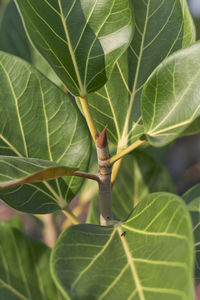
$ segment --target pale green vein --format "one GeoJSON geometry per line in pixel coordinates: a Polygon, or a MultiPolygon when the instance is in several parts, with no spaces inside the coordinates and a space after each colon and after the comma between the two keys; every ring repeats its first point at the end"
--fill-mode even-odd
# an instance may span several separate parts
{"type": "Polygon", "coordinates": [[[155,38],[152,38],[150,42],[144,47],[144,50],[148,48],[153,42],[154,44],[154,42],[157,38],[167,25],[169,22],[169,20],[171,17],[177,3],[178,2],[174,1],[174,4],[170,13],[168,16],[168,17],[162,28],[160,30],[154,37],[155,38]]]}
{"type": "MultiPolygon", "coordinates": [[[[59,64],[59,67],[63,69],[69,77],[73,83],[77,88],[78,89],[77,83],[75,82],[73,78],[65,67],[62,63],[59,58],[52,49],[52,47],[50,47],[47,41],[44,37],[40,32],[41,31],[38,31],[36,26],[35,25],[31,20],[30,18],[29,21],[31,24],[31,25],[35,30],[40,37],[44,42],[47,46],[49,48],[44,50],[51,52],[52,54],[55,58],[59,64]]],[[[55,66],[54,64],[54,66],[58,68],[58,66],[55,66]]]]}
{"type": "Polygon", "coordinates": [[[165,211],[169,206],[175,202],[176,202],[176,200],[172,200],[168,202],[166,202],[168,203],[164,205],[162,209],[161,208],[158,214],[156,214],[156,216],[150,221],[152,222],[148,222],[150,223],[145,227],[144,231],[147,231],[153,224],[165,211]]]}
{"type": "Polygon", "coordinates": [[[113,230],[113,231],[109,238],[105,244],[99,252],[91,261],[87,266],[86,268],[81,271],[76,279],[73,283],[71,287],[72,291],[78,283],[86,272],[88,271],[97,260],[105,251],[109,246],[116,231],[117,230],[113,230]]]}
{"type": "Polygon", "coordinates": [[[50,1],[44,0],[43,1],[57,14],[59,16],[60,16],[59,12],[48,2],[50,1]]]}
{"type": "Polygon", "coordinates": [[[152,14],[149,15],[149,19],[153,17],[156,13],[163,5],[165,1],[166,0],[162,0],[162,1],[156,8],[152,13],[152,14]]]}
{"type": "Polygon", "coordinates": [[[53,157],[52,156],[50,143],[49,134],[49,127],[47,114],[45,104],[44,94],[42,88],[41,83],[38,77],[39,87],[40,85],[41,100],[43,109],[44,117],[46,131],[46,135],[47,145],[49,157],[50,161],[53,161],[53,157]]]}
{"type": "Polygon", "coordinates": [[[9,73],[7,71],[2,63],[0,61],[0,64],[7,78],[11,91],[11,92],[13,96],[13,98],[15,102],[17,116],[20,128],[21,133],[24,146],[25,155],[28,156],[28,152],[25,136],[23,127],[22,122],[20,115],[18,104],[18,101],[15,93],[14,88],[10,79],[9,73]]]}
{"type": "Polygon", "coordinates": [[[131,92],[125,79],[122,71],[120,67],[119,62],[117,62],[116,65],[118,69],[123,82],[126,89],[131,96],[131,92]]]}
{"type": "Polygon", "coordinates": [[[130,102],[128,110],[126,116],[126,121],[124,127],[122,136],[122,140],[126,141],[127,140],[126,136],[127,136],[128,127],[131,114],[135,98],[135,93],[137,88],[137,84],[139,76],[140,71],[140,67],[142,60],[143,51],[145,39],[146,32],[147,30],[148,18],[150,6],[150,1],[148,1],[146,15],[142,37],[140,48],[139,56],[136,70],[134,82],[133,86],[132,95],[130,99],[130,102]]]}
{"type": "Polygon", "coordinates": [[[163,118],[161,122],[159,123],[154,127],[152,132],[150,132],[155,134],[155,130],[163,124],[169,117],[176,108],[184,98],[187,94],[187,93],[190,89],[192,85],[193,85],[197,78],[200,74],[200,70],[198,69],[197,73],[194,76],[186,88],[183,92],[181,96],[177,101],[175,98],[175,103],[174,105],[167,115],[163,118]]]}
{"type": "MultiPolygon", "coordinates": [[[[114,1],[113,0],[112,7],[111,5],[110,10],[108,14],[105,18],[101,25],[100,25],[98,29],[95,33],[95,37],[89,49],[87,58],[86,63],[85,73],[84,78],[84,84],[86,85],[88,71],[89,59],[90,55],[94,45],[101,30],[110,16],[114,5],[114,1]]],[[[96,2],[97,4],[97,1],[96,2]]],[[[108,69],[108,66],[107,67],[108,69]]],[[[89,86],[89,83],[88,84],[89,86]]]]}
{"type": "Polygon", "coordinates": [[[91,10],[87,19],[84,26],[79,38],[75,47],[74,48],[74,53],[76,52],[76,48],[77,49],[80,42],[87,26],[88,26],[89,21],[93,13],[96,6],[98,0],[96,0],[96,1],[91,9],[91,10]]]}
{"type": "Polygon", "coordinates": [[[2,139],[4,143],[6,143],[8,146],[17,156],[22,157],[24,156],[9,142],[4,136],[0,135],[0,139],[2,139]]]}
{"type": "Polygon", "coordinates": [[[120,138],[120,132],[117,120],[114,109],[112,103],[108,90],[105,84],[105,88],[106,94],[107,95],[110,106],[113,116],[113,118],[116,129],[118,137],[119,140],[120,138]]]}
{"type": "Polygon", "coordinates": [[[19,249],[14,235],[12,231],[11,234],[10,234],[12,238],[14,247],[15,249],[15,253],[19,267],[19,271],[21,274],[25,289],[26,289],[28,295],[28,299],[31,300],[32,298],[31,293],[26,277],[25,272],[23,266],[24,265],[22,261],[22,258],[21,258],[19,249]]]}
{"type": "Polygon", "coordinates": [[[120,279],[123,275],[129,266],[129,264],[126,264],[119,274],[117,275],[113,281],[103,293],[103,294],[100,295],[98,299],[98,300],[102,300],[114,287],[120,280],[120,279]]]}
{"type": "Polygon", "coordinates": [[[175,267],[184,269],[187,275],[188,270],[187,269],[187,265],[186,263],[170,261],[166,261],[162,260],[162,261],[157,260],[153,260],[140,258],[134,258],[135,262],[148,264],[153,265],[158,265],[162,267],[163,266],[175,267]]]}
{"type": "Polygon", "coordinates": [[[4,287],[10,291],[12,293],[18,297],[20,298],[18,299],[25,300],[30,300],[30,299],[21,294],[21,293],[11,286],[6,283],[1,279],[0,278],[0,282],[3,286],[4,287]]]}
{"type": "MultiPolygon", "coordinates": [[[[30,7],[34,12],[37,16],[37,17],[43,21],[41,22],[45,22],[44,23],[50,30],[51,31],[52,31],[55,36],[59,38],[57,39],[59,39],[65,44],[67,45],[65,46],[68,46],[67,42],[65,41],[67,40],[65,40],[53,30],[53,28],[40,16],[42,15],[38,15],[40,14],[35,10],[34,6],[31,5],[30,1],[28,1],[30,7]]],[[[57,12],[56,10],[57,14],[60,14],[57,12]]]]}
{"type": "Polygon", "coordinates": [[[167,288],[156,288],[148,287],[144,287],[144,291],[148,291],[156,293],[166,294],[173,295],[177,295],[181,297],[182,297],[182,299],[188,300],[188,298],[186,298],[186,296],[184,292],[178,290],[167,288]]]}
{"type": "Polygon", "coordinates": [[[178,239],[185,240],[187,243],[188,241],[186,236],[173,233],[163,232],[165,231],[161,232],[150,232],[138,229],[133,228],[126,225],[123,225],[124,230],[125,229],[139,234],[153,236],[157,236],[170,237],[178,239]]]}
{"type": "Polygon", "coordinates": [[[118,227],[117,229],[121,240],[122,245],[126,254],[127,260],[132,273],[133,277],[134,280],[139,294],[141,300],[145,300],[144,294],[143,292],[143,288],[138,275],[137,270],[134,263],[134,258],[132,256],[131,252],[127,243],[125,239],[123,238],[121,238],[123,231],[118,227]]]}
{"type": "Polygon", "coordinates": [[[79,85],[80,89],[81,96],[85,96],[86,92],[84,87],[82,83],[81,77],[79,71],[75,56],[72,46],[70,38],[67,27],[65,21],[64,13],[63,12],[62,7],[61,0],[58,0],[58,3],[61,15],[61,19],[64,31],[65,31],[66,38],[68,43],[69,53],[70,51],[71,56],[75,71],[79,85]]]}

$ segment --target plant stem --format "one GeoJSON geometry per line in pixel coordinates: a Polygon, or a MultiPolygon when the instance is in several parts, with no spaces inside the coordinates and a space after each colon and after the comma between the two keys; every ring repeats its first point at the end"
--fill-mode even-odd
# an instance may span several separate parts
{"type": "Polygon", "coordinates": [[[81,224],[81,223],[78,218],[74,215],[70,209],[66,208],[65,208],[62,210],[65,215],[71,220],[73,224],[81,224]]]}
{"type": "Polygon", "coordinates": [[[88,102],[86,98],[80,97],[80,100],[84,114],[86,120],[93,140],[96,145],[96,142],[98,137],[98,133],[93,120],[89,107],[88,102]]]}
{"type": "Polygon", "coordinates": [[[111,185],[113,186],[114,183],[117,177],[122,161],[122,158],[118,160],[118,162],[117,160],[113,166],[111,178],[111,185]]]}
{"type": "Polygon", "coordinates": [[[99,177],[95,174],[88,173],[79,171],[75,171],[72,175],[73,176],[75,176],[89,179],[94,180],[98,182],[99,181],[99,177]]]}
{"type": "MultiPolygon", "coordinates": [[[[114,183],[117,177],[122,161],[122,158],[120,159],[114,163],[112,170],[111,179],[111,185],[113,186],[114,183]]],[[[121,153],[124,149],[124,148],[118,146],[117,149],[117,154],[121,153]]]]}
{"type": "Polygon", "coordinates": [[[43,215],[43,219],[42,220],[44,224],[43,234],[44,238],[44,242],[52,249],[56,241],[57,237],[57,232],[54,219],[54,215],[52,214],[45,214],[47,215],[43,215]]]}
{"type": "Polygon", "coordinates": [[[98,169],[99,185],[99,189],[100,211],[100,217],[101,225],[106,226],[108,221],[112,220],[112,197],[111,176],[111,166],[109,160],[110,156],[107,141],[106,135],[106,131],[107,127],[105,127],[105,128],[99,137],[96,144],[98,163],[98,169]]]}
{"type": "Polygon", "coordinates": [[[143,144],[147,142],[146,140],[139,140],[137,141],[119,153],[111,157],[109,161],[111,165],[116,162],[116,161],[120,159],[124,156],[129,153],[143,144]]]}

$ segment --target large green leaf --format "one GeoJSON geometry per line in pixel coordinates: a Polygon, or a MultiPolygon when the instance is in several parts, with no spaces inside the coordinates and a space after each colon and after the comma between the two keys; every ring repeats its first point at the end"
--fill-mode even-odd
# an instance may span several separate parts
{"type": "Polygon", "coordinates": [[[109,0],[101,2],[94,0],[87,1],[83,0],[58,0],[54,1],[48,0],[36,0],[32,1],[22,0],[16,0],[25,24],[27,31],[36,47],[48,61],[57,74],[66,85],[70,92],[76,95],[86,96],[89,93],[98,89],[104,85],[111,73],[114,63],[127,48],[133,33],[133,22],[132,13],[129,0],[109,0]]]}
{"type": "Polygon", "coordinates": [[[125,224],[120,223],[113,226],[104,227],[86,224],[71,227],[61,234],[57,241],[52,253],[51,262],[52,273],[57,285],[65,295],[68,294],[72,299],[83,300],[89,299],[93,300],[97,299],[122,300],[132,299],[137,300],[189,300],[193,300],[193,243],[191,223],[189,215],[183,201],[176,195],[165,193],[156,193],[148,196],[138,204],[129,220],[125,224]]]}
{"type": "Polygon", "coordinates": [[[141,119],[140,105],[141,93],[144,83],[152,72],[164,59],[177,50],[191,44],[195,39],[195,29],[188,9],[186,0],[131,0],[135,17],[135,24],[136,24],[134,37],[129,48],[118,61],[114,69],[111,77],[105,87],[88,97],[89,102],[92,114],[94,117],[96,126],[101,132],[107,123],[108,127],[107,131],[109,139],[120,147],[126,147],[128,143],[131,143],[138,139],[144,131],[141,119]]]}
{"type": "Polygon", "coordinates": [[[193,187],[184,194],[183,197],[187,205],[188,210],[191,216],[192,221],[193,225],[193,230],[195,241],[195,252],[196,256],[195,267],[195,277],[196,277],[200,278],[200,184],[197,184],[197,185],[193,187]]]}
{"type": "Polygon", "coordinates": [[[200,125],[199,127],[200,121],[200,116],[196,118],[191,124],[192,125],[190,125],[180,134],[183,136],[194,134],[199,133],[200,131],[200,125]]]}
{"type": "Polygon", "coordinates": [[[69,168],[58,164],[53,162],[38,159],[26,158],[15,157],[9,156],[0,156],[0,171],[1,169],[0,178],[0,189],[8,188],[17,185],[31,183],[47,181],[55,179],[61,177],[69,175],[73,175],[77,168],[69,168]]]}
{"type": "MultiPolygon", "coordinates": [[[[174,187],[171,179],[168,173],[164,167],[158,162],[149,155],[142,151],[136,150],[135,152],[128,155],[124,158],[120,168],[118,176],[115,182],[113,187],[112,200],[112,208],[115,219],[124,221],[129,217],[136,204],[143,199],[150,193],[163,191],[170,192],[174,192],[174,187]]],[[[88,223],[96,224],[100,224],[99,215],[100,217],[99,200],[96,194],[96,198],[92,201],[88,217],[88,223]]]]}
{"type": "Polygon", "coordinates": [[[15,4],[13,0],[11,0],[6,7],[4,12],[2,18],[0,25],[0,50],[4,51],[22,58],[30,62],[47,77],[56,84],[61,86],[61,83],[57,76],[50,66],[40,54],[37,50],[32,47],[30,42],[27,37],[19,13],[15,4]]]}
{"type": "MultiPolygon", "coordinates": [[[[24,157],[35,158],[52,161],[64,166],[72,167],[76,167],[83,171],[87,169],[90,152],[90,140],[87,127],[79,112],[69,97],[41,74],[27,63],[13,56],[0,52],[0,59],[0,155],[24,157]]],[[[79,190],[83,179],[64,177],[48,183],[48,187],[42,183],[32,184],[10,188],[9,191],[1,192],[1,198],[9,204],[17,209],[28,212],[35,213],[47,213],[59,208],[55,196],[60,199],[62,206],[66,205],[66,201],[70,201],[79,190]]]]}
{"type": "Polygon", "coordinates": [[[142,116],[146,134],[150,143],[155,146],[165,145],[180,135],[194,120],[200,116],[200,47],[200,43],[197,43],[183,50],[177,52],[167,59],[154,71],[145,84],[142,95],[142,116]]]}
{"type": "Polygon", "coordinates": [[[0,50],[10,53],[25,59],[26,60],[30,62],[32,61],[32,48],[25,33],[22,22],[17,11],[14,1],[10,1],[7,6],[5,10],[1,21],[0,28],[0,50]]]}
{"type": "Polygon", "coordinates": [[[60,300],[64,299],[55,286],[51,277],[49,267],[49,263],[50,249],[40,242],[33,239],[23,234],[15,228],[1,221],[0,226],[0,300],[36,300],[51,300],[53,299],[60,300]]]}

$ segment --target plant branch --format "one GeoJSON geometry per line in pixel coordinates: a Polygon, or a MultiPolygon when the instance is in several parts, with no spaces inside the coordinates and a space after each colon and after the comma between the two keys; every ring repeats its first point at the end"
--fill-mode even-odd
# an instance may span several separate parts
{"type": "MultiPolygon", "coordinates": [[[[122,161],[122,158],[120,159],[114,163],[112,170],[111,179],[111,185],[113,186],[114,183],[117,177],[122,161]]],[[[124,149],[124,148],[118,146],[117,149],[117,154],[121,153],[124,149]]]]}
{"type": "Polygon", "coordinates": [[[111,157],[109,161],[111,165],[129,153],[143,144],[147,142],[146,140],[139,140],[137,141],[119,153],[111,157]]]}
{"type": "Polygon", "coordinates": [[[98,163],[98,168],[99,186],[99,190],[100,212],[101,212],[100,217],[101,225],[107,225],[108,221],[112,220],[112,197],[111,176],[111,166],[109,160],[110,156],[107,142],[106,131],[107,127],[105,127],[105,128],[99,137],[96,144],[98,163]]]}
{"type": "Polygon", "coordinates": [[[113,186],[114,183],[117,177],[122,161],[122,158],[119,159],[119,160],[115,162],[112,169],[111,180],[111,185],[113,186]]]}
{"type": "Polygon", "coordinates": [[[89,179],[94,180],[98,182],[99,182],[99,178],[98,175],[84,172],[80,171],[76,171],[71,175],[74,176],[75,176],[89,179]]]}
{"type": "Polygon", "coordinates": [[[95,126],[94,121],[91,114],[89,107],[88,102],[86,98],[80,97],[80,100],[81,104],[84,114],[86,120],[93,140],[96,145],[96,142],[99,135],[98,134],[97,130],[95,126]]]}
{"type": "Polygon", "coordinates": [[[45,214],[47,215],[43,215],[42,222],[43,220],[44,226],[43,231],[44,241],[50,248],[54,248],[53,247],[56,241],[57,237],[57,232],[54,219],[54,215],[52,214],[45,214]]]}
{"type": "Polygon", "coordinates": [[[67,217],[68,218],[72,221],[73,224],[81,224],[81,222],[79,220],[72,212],[69,208],[65,208],[62,210],[63,212],[67,217]]]}

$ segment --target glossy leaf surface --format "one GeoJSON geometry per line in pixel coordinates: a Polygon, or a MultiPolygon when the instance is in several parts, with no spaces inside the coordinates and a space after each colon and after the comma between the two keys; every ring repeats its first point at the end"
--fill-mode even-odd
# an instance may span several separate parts
{"type": "Polygon", "coordinates": [[[86,1],[84,0],[72,0],[68,1],[60,0],[52,1],[36,0],[32,1],[22,0],[16,0],[28,32],[35,46],[48,61],[57,74],[72,94],[77,95],[85,96],[89,93],[98,89],[106,83],[115,62],[127,48],[132,37],[133,33],[133,22],[132,13],[129,0],[109,0],[100,2],[95,0],[86,1]]]}
{"type": "Polygon", "coordinates": [[[111,77],[105,87],[88,97],[91,110],[95,120],[95,124],[101,133],[106,124],[108,125],[108,137],[113,143],[118,144],[119,148],[138,140],[144,131],[141,116],[140,105],[141,107],[141,92],[144,84],[154,69],[167,57],[175,51],[193,43],[195,39],[195,29],[185,0],[178,1],[170,0],[143,0],[132,0],[133,10],[135,18],[135,33],[133,39],[129,48],[119,59],[114,69],[111,77]]]}
{"type": "MultiPolygon", "coordinates": [[[[132,153],[126,156],[123,160],[119,171],[118,176],[113,186],[112,201],[112,209],[115,219],[122,221],[126,220],[130,215],[133,209],[137,204],[140,201],[146,197],[150,193],[163,191],[168,192],[174,192],[174,187],[171,179],[166,169],[158,162],[149,155],[141,151],[137,150],[132,153]]],[[[100,224],[99,216],[100,216],[98,196],[96,194],[96,198],[92,201],[89,214],[88,223],[96,224],[100,224]]]]}
{"type": "Polygon", "coordinates": [[[191,216],[192,221],[193,225],[193,230],[195,241],[195,277],[200,278],[200,184],[197,184],[197,185],[193,187],[184,194],[183,197],[187,205],[188,210],[191,216]]]}
{"type": "Polygon", "coordinates": [[[166,193],[156,193],[148,196],[138,204],[129,220],[125,223],[112,226],[104,227],[86,224],[74,226],[63,232],[57,241],[52,253],[51,262],[52,273],[57,284],[65,296],[69,295],[71,299],[83,300],[88,299],[94,299],[125,300],[129,299],[140,300],[168,300],[193,299],[193,244],[191,223],[189,215],[184,204],[180,198],[174,195],[166,193]]]}
{"type": "Polygon", "coordinates": [[[163,62],[153,73],[149,78],[144,87],[142,95],[142,115],[146,134],[150,143],[155,146],[165,145],[180,135],[194,120],[200,116],[200,65],[200,43],[197,43],[186,49],[179,51],[163,62]]]}
{"type": "MultiPolygon", "coordinates": [[[[87,169],[90,152],[90,139],[86,125],[80,114],[70,98],[36,70],[27,63],[15,57],[4,53],[0,53],[0,150],[0,155],[35,158],[52,161],[61,165],[65,166],[78,168],[83,171],[87,169]]],[[[62,205],[66,205],[66,201],[70,201],[78,191],[82,183],[80,178],[66,177],[49,182],[48,187],[42,183],[38,183],[29,185],[12,188],[8,191],[1,193],[1,199],[5,201],[10,205],[20,210],[33,213],[45,213],[60,209],[55,198],[59,198],[62,205]]]]}
{"type": "Polygon", "coordinates": [[[0,300],[29,300],[33,299],[42,300],[50,300],[54,299],[59,300],[65,299],[63,297],[57,289],[54,284],[49,271],[49,263],[50,249],[40,242],[33,239],[23,234],[15,228],[1,221],[0,226],[0,288],[0,300]]]}

